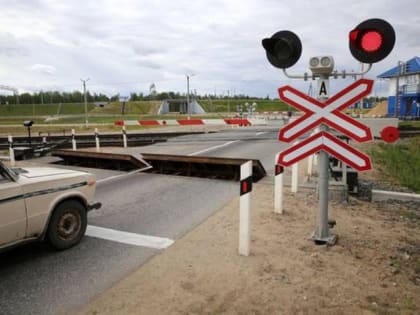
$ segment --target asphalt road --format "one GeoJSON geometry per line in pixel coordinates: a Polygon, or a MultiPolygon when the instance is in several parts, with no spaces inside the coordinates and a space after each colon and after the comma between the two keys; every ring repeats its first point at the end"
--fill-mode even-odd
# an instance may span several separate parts
{"type": "MultiPolygon", "coordinates": [[[[0,314],[54,314],[68,312],[77,309],[124,277],[140,267],[143,263],[162,249],[126,244],[124,233],[118,241],[95,237],[86,236],[79,245],[69,250],[61,252],[52,251],[44,244],[32,244],[0,254],[0,314]]],[[[102,202],[102,208],[89,214],[89,225],[103,228],[131,233],[135,238],[139,235],[156,237],[175,241],[209,216],[238,194],[238,183],[227,181],[138,173],[98,183],[96,199],[102,202]]],[[[276,140],[277,128],[255,128],[251,127],[222,132],[176,138],[166,142],[147,147],[131,148],[136,152],[146,152],[227,157],[260,159],[267,171],[272,172],[275,153],[281,150],[281,144],[276,140]]]]}

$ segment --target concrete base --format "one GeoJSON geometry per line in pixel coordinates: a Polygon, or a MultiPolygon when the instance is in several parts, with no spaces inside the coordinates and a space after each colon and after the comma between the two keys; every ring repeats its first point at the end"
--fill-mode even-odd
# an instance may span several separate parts
{"type": "Polygon", "coordinates": [[[334,234],[330,234],[329,236],[325,237],[320,237],[318,236],[316,231],[312,233],[312,234],[309,238],[309,240],[314,241],[316,245],[327,245],[332,246],[336,244],[337,240],[337,236],[334,234]]]}
{"type": "MultiPolygon", "coordinates": [[[[348,202],[348,187],[347,185],[340,182],[330,181],[329,183],[328,196],[328,200],[330,201],[342,203],[343,202],[348,202]]],[[[316,186],[316,191],[318,197],[318,186],[316,186]]]]}
{"type": "Polygon", "coordinates": [[[420,202],[420,194],[407,193],[399,192],[388,191],[378,190],[372,189],[372,194],[371,201],[374,202],[391,200],[408,201],[420,202]]]}

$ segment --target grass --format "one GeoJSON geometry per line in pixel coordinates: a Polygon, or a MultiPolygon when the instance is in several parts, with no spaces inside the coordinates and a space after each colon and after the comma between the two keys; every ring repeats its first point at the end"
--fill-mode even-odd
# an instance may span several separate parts
{"type": "MultiPolygon", "coordinates": [[[[0,117],[23,116],[50,116],[59,114],[62,115],[77,115],[85,113],[85,108],[83,103],[64,103],[62,104],[29,104],[7,105],[0,105],[0,117]]],[[[88,104],[88,111],[92,110],[96,107],[92,104],[88,104]]]]}
{"type": "Polygon", "coordinates": [[[401,121],[403,122],[399,122],[399,127],[397,127],[401,130],[420,130],[420,121],[401,121]]]}
{"type": "MultiPolygon", "coordinates": [[[[70,115],[84,115],[85,111],[84,103],[65,103],[61,104],[30,104],[8,105],[0,105],[0,117],[5,118],[5,117],[24,116],[32,117],[41,116],[70,115]]],[[[220,114],[230,112],[236,112],[238,105],[257,103],[257,112],[274,111],[279,111],[296,110],[290,107],[278,100],[244,99],[222,99],[210,100],[197,100],[207,113],[220,114]]],[[[125,108],[125,115],[156,115],[162,102],[160,101],[131,101],[126,103],[125,108]]],[[[103,107],[97,107],[92,103],[88,103],[88,113],[94,115],[122,115],[122,102],[111,102],[103,107]]]]}
{"type": "Polygon", "coordinates": [[[420,194],[420,137],[414,137],[392,144],[379,143],[372,148],[371,155],[376,165],[380,165],[383,169],[382,176],[392,180],[403,186],[407,187],[420,194]]]}
{"type": "MultiPolygon", "coordinates": [[[[251,104],[255,102],[257,105],[257,112],[272,111],[286,111],[289,109],[288,105],[287,105],[279,100],[272,100],[250,99],[220,99],[212,100],[206,99],[208,100],[198,100],[199,104],[203,107],[206,112],[212,112],[216,113],[227,112],[236,112],[238,105],[243,105],[246,103],[251,104]]],[[[290,107],[290,111],[291,110],[294,111],[294,108],[290,107]]]]}

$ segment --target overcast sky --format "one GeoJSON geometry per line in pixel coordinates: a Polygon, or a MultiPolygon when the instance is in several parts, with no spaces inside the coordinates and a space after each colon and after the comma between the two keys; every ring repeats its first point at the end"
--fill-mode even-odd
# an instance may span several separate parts
{"type": "MultiPolygon", "coordinates": [[[[382,18],[392,24],[396,32],[396,45],[388,57],[374,66],[367,76],[372,78],[396,65],[399,60],[405,61],[420,54],[420,9],[417,0],[354,0],[350,1],[302,0],[289,1],[275,0],[216,0],[210,1],[192,0],[60,0],[0,0],[0,84],[16,87],[20,91],[58,90],[65,91],[81,90],[81,79],[89,79],[87,86],[91,92],[127,95],[131,92],[149,94],[149,86],[154,83],[158,92],[167,91],[186,92],[186,74],[191,75],[190,88],[200,94],[242,94],[277,97],[276,88],[289,83],[307,93],[310,82],[297,81],[286,79],[280,70],[272,67],[267,60],[260,41],[280,30],[291,30],[301,38],[303,49],[302,56],[296,65],[288,70],[291,74],[302,74],[307,71],[309,58],[318,55],[333,55],[337,70],[358,70],[360,66],[350,53],[348,46],[348,32],[361,22],[369,18],[382,18]]],[[[333,92],[352,81],[340,79],[331,82],[331,88],[333,92]]],[[[387,89],[387,82],[378,82],[375,87],[376,94],[387,89]]]]}

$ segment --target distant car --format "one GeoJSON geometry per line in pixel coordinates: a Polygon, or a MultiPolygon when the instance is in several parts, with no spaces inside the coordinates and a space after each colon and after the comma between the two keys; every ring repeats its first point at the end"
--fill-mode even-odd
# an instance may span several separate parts
{"type": "Polygon", "coordinates": [[[100,203],[92,203],[96,186],[96,180],[94,175],[86,172],[47,167],[8,168],[0,161],[0,252],[8,248],[31,241],[46,240],[56,249],[61,250],[69,248],[79,243],[85,233],[87,225],[87,211],[101,207],[100,203]]]}

